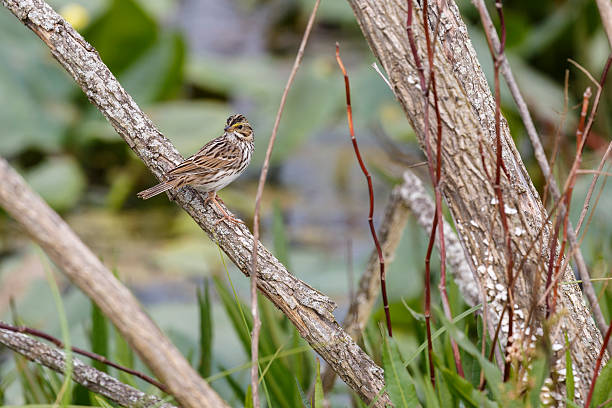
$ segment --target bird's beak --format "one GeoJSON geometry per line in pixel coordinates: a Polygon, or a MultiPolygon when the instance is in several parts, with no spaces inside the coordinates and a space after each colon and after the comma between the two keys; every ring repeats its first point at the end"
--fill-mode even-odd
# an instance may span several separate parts
{"type": "Polygon", "coordinates": [[[231,126],[226,126],[224,129],[224,131],[227,131],[231,129],[233,127],[231,126]]]}

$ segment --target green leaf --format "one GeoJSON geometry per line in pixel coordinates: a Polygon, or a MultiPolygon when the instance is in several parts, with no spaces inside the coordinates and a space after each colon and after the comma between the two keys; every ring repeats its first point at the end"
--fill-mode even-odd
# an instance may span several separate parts
{"type": "Polygon", "coordinates": [[[449,370],[447,367],[439,366],[437,367],[440,371],[445,381],[454,392],[453,394],[458,397],[466,403],[475,408],[485,407],[489,407],[493,408],[499,406],[488,399],[483,393],[479,391],[469,382],[465,379],[460,377],[456,372],[449,370]]]}
{"type": "Polygon", "coordinates": [[[282,209],[279,201],[276,199],[274,203],[273,222],[274,252],[277,258],[288,270],[292,270],[289,255],[289,242],[283,218],[282,209]]]}
{"type": "Polygon", "coordinates": [[[543,385],[550,371],[550,363],[549,359],[547,355],[541,356],[533,360],[531,364],[531,368],[529,372],[529,378],[534,381],[534,385],[529,394],[530,398],[531,406],[536,407],[540,405],[540,392],[543,385]]]}
{"type": "Polygon", "coordinates": [[[248,385],[247,391],[245,395],[245,402],[244,404],[245,408],[253,408],[252,389],[251,384],[248,385]]]}
{"type": "Polygon", "coordinates": [[[2,133],[0,137],[0,155],[9,157],[18,154],[28,148],[38,149],[47,152],[56,152],[60,150],[63,136],[75,112],[70,100],[71,95],[77,87],[60,66],[49,55],[49,50],[42,46],[39,39],[27,33],[20,21],[8,12],[1,12],[0,17],[0,89],[0,122],[2,124],[2,133]]]}
{"type": "Polygon", "coordinates": [[[481,355],[480,351],[469,341],[463,332],[459,331],[455,325],[447,320],[442,312],[436,309],[438,317],[452,338],[457,342],[458,346],[478,360],[479,364],[483,369],[485,377],[488,383],[488,386],[496,402],[502,402],[502,396],[501,389],[503,385],[501,373],[498,368],[481,355]]]}
{"type": "Polygon", "coordinates": [[[225,103],[213,102],[174,101],[172,102],[159,103],[145,109],[151,119],[159,128],[165,136],[169,138],[179,151],[185,156],[190,156],[196,152],[207,142],[223,134],[223,127],[227,118],[231,112],[229,107],[225,103]]]}
{"type": "Polygon", "coordinates": [[[311,408],[311,405],[309,400],[301,386],[296,376],[295,379],[296,384],[301,400],[302,406],[306,408],[311,408]]]}
{"type": "Polygon", "coordinates": [[[599,406],[612,397],[612,387],[609,385],[612,384],[612,360],[609,360],[597,377],[592,400],[592,406],[597,407],[599,406]]]}
{"type": "Polygon", "coordinates": [[[574,401],[575,397],[575,390],[572,360],[571,357],[570,346],[568,338],[567,333],[565,333],[565,342],[566,350],[565,354],[566,362],[566,395],[568,400],[574,401]]]}
{"type": "Polygon", "coordinates": [[[250,355],[250,336],[249,332],[252,326],[250,314],[246,315],[241,313],[240,308],[242,305],[243,310],[247,308],[244,304],[239,305],[237,299],[235,299],[218,277],[214,277],[213,281],[215,285],[216,291],[220,299],[236,333],[246,353],[250,355]],[[248,323],[246,328],[243,322],[243,318],[248,323]]]}
{"type": "Polygon", "coordinates": [[[383,347],[383,361],[385,381],[389,397],[396,407],[417,407],[419,404],[414,385],[402,361],[398,347],[393,338],[389,338],[385,336],[383,347]]]}
{"type": "Polygon", "coordinates": [[[314,392],[314,399],[313,408],[324,408],[324,398],[323,387],[320,374],[320,362],[318,358],[316,360],[316,376],[314,392]]]}
{"type": "Polygon", "coordinates": [[[145,53],[149,47],[155,43],[158,33],[157,23],[144,11],[140,5],[133,0],[112,0],[107,11],[89,26],[82,35],[97,49],[105,63],[113,73],[118,74],[145,53]]]}
{"type": "MultiPolygon", "coordinates": [[[[108,349],[109,347],[109,331],[107,319],[97,305],[92,300],[91,305],[91,316],[92,326],[89,335],[89,340],[93,352],[104,357],[109,357],[108,349]]],[[[93,367],[103,372],[108,373],[108,366],[98,361],[94,360],[92,363],[93,367]]]]}
{"type": "MultiPolygon", "coordinates": [[[[223,377],[233,392],[236,399],[240,401],[245,401],[246,395],[245,391],[242,389],[243,385],[236,380],[231,374],[228,374],[223,376],[223,377]]],[[[219,371],[223,372],[228,370],[222,365],[218,366],[219,371]]],[[[250,387],[249,392],[250,394],[250,387]]]]}
{"type": "Polygon", "coordinates": [[[139,105],[147,105],[153,102],[176,96],[182,85],[185,56],[185,46],[182,36],[177,33],[164,35],[150,50],[127,69],[119,78],[123,86],[139,105]]]}
{"type": "Polygon", "coordinates": [[[211,373],[212,361],[213,331],[212,310],[209,295],[209,280],[204,280],[204,291],[198,288],[197,293],[197,298],[199,310],[200,324],[200,340],[199,347],[200,357],[198,367],[199,374],[204,378],[208,377],[211,373]]]}
{"type": "Polygon", "coordinates": [[[28,172],[25,177],[28,182],[35,191],[40,194],[45,201],[54,209],[61,212],[72,208],[80,198],[85,188],[86,184],[85,177],[81,169],[76,161],[69,157],[50,158],[28,172]]]}

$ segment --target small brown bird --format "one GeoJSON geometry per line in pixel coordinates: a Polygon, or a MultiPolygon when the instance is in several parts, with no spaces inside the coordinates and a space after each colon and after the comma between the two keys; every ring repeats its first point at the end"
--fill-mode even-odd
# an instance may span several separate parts
{"type": "Polygon", "coordinates": [[[202,192],[208,193],[206,202],[211,201],[219,208],[224,215],[217,223],[225,219],[235,222],[241,223],[243,222],[229,215],[217,201],[217,192],[229,184],[244,172],[251,160],[254,149],[254,132],[246,117],[240,114],[230,116],[227,120],[223,135],[212,140],[206,144],[195,154],[164,174],[162,182],[150,188],[138,193],[138,197],[145,200],[168,190],[175,189],[188,185],[202,192]]]}

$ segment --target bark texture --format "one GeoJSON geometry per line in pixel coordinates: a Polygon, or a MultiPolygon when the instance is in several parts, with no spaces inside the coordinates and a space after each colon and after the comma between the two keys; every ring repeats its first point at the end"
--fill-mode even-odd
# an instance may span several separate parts
{"type": "Polygon", "coordinates": [[[20,175],[16,173],[4,159],[0,157],[0,177],[3,181],[0,185],[0,204],[28,233],[43,249],[56,265],[61,268],[71,281],[92,299],[109,318],[134,350],[184,407],[223,407],[228,406],[194,370],[169,340],[150,319],[130,291],[116,279],[110,270],[105,267],[99,259],[79,238],[63,220],[34,192],[30,188],[20,175]]]}
{"type": "MultiPolygon", "coordinates": [[[[95,393],[106,397],[118,404],[125,407],[144,408],[177,408],[157,397],[146,394],[113,378],[107,374],[85,364],[73,355],[72,360],[73,364],[72,377],[74,381],[95,393]]],[[[32,337],[22,334],[0,329],[0,343],[31,360],[43,365],[61,374],[66,371],[66,358],[64,352],[32,338],[32,337]]]]}
{"type": "MultiPolygon", "coordinates": [[[[506,298],[507,278],[504,236],[491,178],[495,172],[494,146],[495,142],[495,103],[455,3],[442,1],[430,3],[428,22],[430,30],[440,21],[438,33],[430,33],[436,42],[433,68],[436,72],[443,138],[442,147],[443,194],[452,215],[469,263],[477,281],[484,287],[492,308],[499,316],[506,298]],[[441,14],[436,4],[445,4],[441,14]],[[481,145],[485,154],[480,154],[481,145]]],[[[514,286],[515,333],[526,334],[525,338],[515,338],[515,342],[528,346],[533,335],[537,336],[545,322],[541,308],[537,308],[535,318],[536,326],[531,332],[523,325],[529,308],[542,295],[548,252],[547,245],[551,226],[546,223],[547,214],[514,145],[506,123],[502,120],[502,153],[508,176],[503,175],[501,182],[512,243],[512,252],[515,268],[526,257],[514,286]],[[535,249],[528,251],[532,241],[536,242],[535,249]],[[543,227],[543,239],[536,236],[543,227]]],[[[371,48],[388,75],[394,91],[423,147],[425,142],[422,93],[409,45],[406,29],[407,2],[400,0],[348,0],[371,48]]],[[[553,380],[558,391],[564,389],[564,332],[568,335],[577,383],[576,398],[584,398],[601,342],[601,338],[577,285],[561,285],[560,290],[560,313],[546,325],[550,332],[553,352],[553,380]]],[[[415,1],[413,27],[419,53],[427,71],[426,49],[421,6],[415,1]]],[[[435,120],[433,100],[430,96],[430,122],[432,151],[435,152],[435,120]]],[[[571,269],[567,268],[561,281],[573,280],[571,269]]],[[[508,321],[502,325],[502,333],[508,333],[508,321]]]]}
{"type": "MultiPolygon", "coordinates": [[[[166,171],[184,160],[170,142],[159,131],[125,91],[102,61],[95,49],[48,5],[43,0],[2,0],[5,6],[48,45],[54,58],[68,71],[90,100],[101,111],[118,133],[158,178],[166,171]]],[[[263,245],[259,244],[257,265],[258,275],[258,289],[288,317],[302,336],[361,398],[369,402],[376,398],[384,386],[383,372],[340,326],[332,314],[336,306],[331,299],[290,274],[287,270],[263,245]]],[[[246,226],[224,223],[214,224],[220,217],[213,206],[205,206],[203,197],[192,188],[183,188],[173,198],[222,249],[244,274],[248,276],[254,238],[246,226]]],[[[387,395],[383,393],[374,406],[383,406],[389,402],[387,395]]],[[[131,319],[130,314],[120,313],[122,319],[131,319]]],[[[159,377],[161,372],[154,370],[159,377]]],[[[85,288],[75,281],[86,292],[85,288]]]]}

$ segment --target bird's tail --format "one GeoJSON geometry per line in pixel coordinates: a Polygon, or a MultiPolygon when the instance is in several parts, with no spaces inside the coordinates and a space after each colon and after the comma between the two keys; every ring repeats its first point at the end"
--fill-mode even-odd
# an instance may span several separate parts
{"type": "Polygon", "coordinates": [[[142,191],[137,194],[138,197],[144,200],[146,200],[161,193],[171,189],[174,186],[170,184],[165,182],[162,182],[148,189],[142,191]]]}

